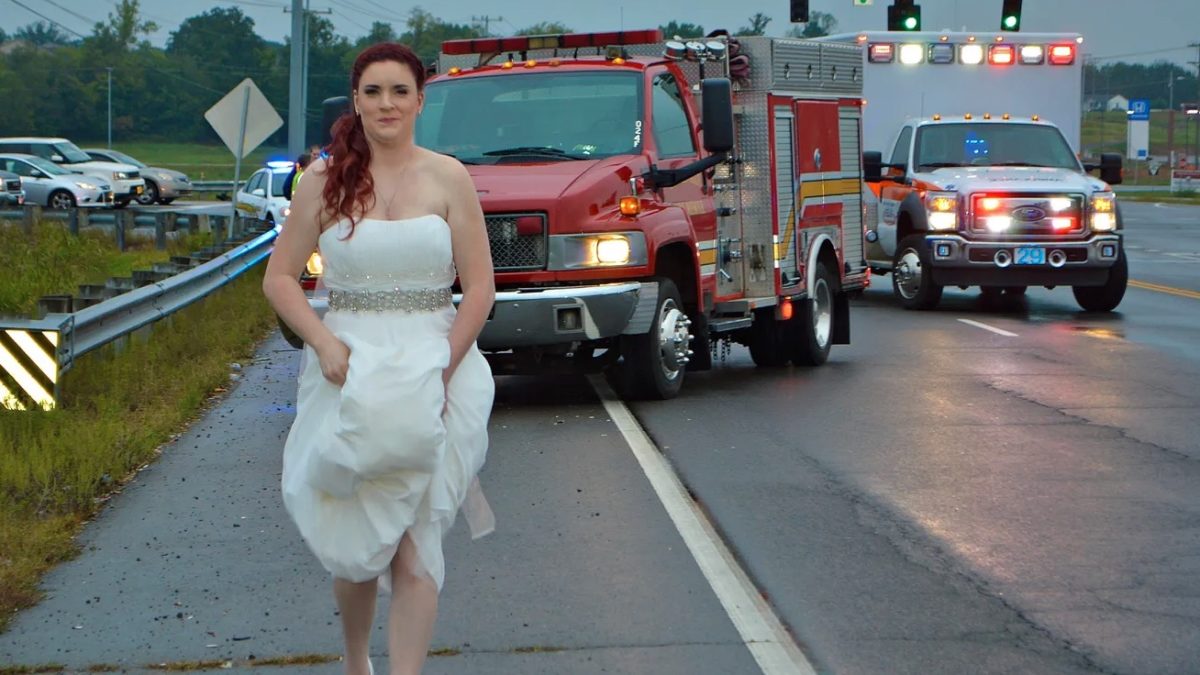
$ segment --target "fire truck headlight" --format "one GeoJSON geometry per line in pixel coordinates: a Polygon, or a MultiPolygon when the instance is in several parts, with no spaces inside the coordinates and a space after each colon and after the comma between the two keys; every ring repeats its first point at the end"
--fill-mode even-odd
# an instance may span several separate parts
{"type": "Polygon", "coordinates": [[[641,232],[621,232],[617,233],[561,235],[550,236],[549,245],[549,269],[556,270],[583,269],[602,267],[621,267],[642,266],[648,264],[648,259],[645,235],[641,232]]]}
{"type": "Polygon", "coordinates": [[[928,222],[930,229],[937,231],[955,230],[957,226],[957,195],[952,192],[928,192],[925,198],[926,207],[928,214],[928,222]]]}
{"type": "Polygon", "coordinates": [[[1090,219],[1091,229],[1098,232],[1115,230],[1116,226],[1116,197],[1111,191],[1093,194],[1091,201],[1091,214],[1090,219]]]}
{"type": "Polygon", "coordinates": [[[631,255],[631,248],[628,238],[621,236],[599,238],[595,242],[595,257],[598,264],[603,265],[623,265],[629,262],[631,255]]]}

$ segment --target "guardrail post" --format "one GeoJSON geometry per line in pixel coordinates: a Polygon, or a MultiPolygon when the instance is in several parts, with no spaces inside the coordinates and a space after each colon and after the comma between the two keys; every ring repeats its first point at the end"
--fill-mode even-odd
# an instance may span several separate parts
{"type": "Polygon", "coordinates": [[[32,233],[34,223],[38,221],[42,218],[42,206],[34,204],[26,204],[23,208],[23,213],[22,226],[26,233],[32,233]]]}
{"type": "Polygon", "coordinates": [[[200,214],[189,214],[189,221],[191,224],[191,229],[192,233],[199,233],[206,234],[212,231],[210,219],[210,215],[205,212],[200,214]]]}
{"type": "Polygon", "coordinates": [[[77,208],[69,209],[67,216],[68,220],[68,229],[70,233],[75,236],[78,236],[80,229],[80,224],[79,222],[81,209],[77,208]]]}
{"type": "Polygon", "coordinates": [[[76,211],[78,222],[78,230],[72,234],[76,234],[90,226],[91,211],[88,209],[77,209],[76,211]]]}
{"type": "Polygon", "coordinates": [[[115,237],[118,250],[122,251],[126,251],[126,227],[132,227],[134,216],[133,211],[125,210],[115,215],[114,219],[115,237]]]}
{"type": "Polygon", "coordinates": [[[155,213],[155,246],[157,250],[166,250],[166,242],[167,220],[170,214],[163,212],[155,213]]]}

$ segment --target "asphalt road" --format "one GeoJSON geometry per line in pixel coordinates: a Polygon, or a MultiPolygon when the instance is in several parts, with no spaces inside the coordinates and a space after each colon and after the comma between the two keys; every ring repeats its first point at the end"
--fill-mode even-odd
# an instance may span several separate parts
{"type": "MultiPolygon", "coordinates": [[[[950,291],[936,312],[903,312],[891,299],[886,276],[853,305],[853,345],[838,348],[820,369],[757,370],[740,348],[711,372],[691,374],[680,399],[630,406],[645,429],[819,673],[1189,673],[1200,658],[1200,298],[1135,285],[1113,315],[1081,313],[1068,289],[1031,289],[1027,298],[1005,308],[986,307],[974,291],[950,291]]],[[[446,543],[448,575],[429,673],[761,673],[614,425],[584,379],[500,378],[491,451],[482,479],[500,521],[495,535],[473,543],[457,528],[446,543]]],[[[26,665],[59,662],[78,670],[109,663],[134,671],[152,664],[214,660],[245,672],[253,659],[338,653],[337,625],[326,577],[301,544],[278,502],[279,451],[291,417],[298,355],[274,338],[246,365],[235,388],[112,503],[84,535],[85,553],[47,576],[48,600],[19,616],[0,642],[0,662],[26,665]]],[[[1125,208],[1132,279],[1189,291],[1200,285],[1200,208],[1128,204],[1125,208]]],[[[331,665],[288,668],[288,672],[340,673],[331,665]]]]}

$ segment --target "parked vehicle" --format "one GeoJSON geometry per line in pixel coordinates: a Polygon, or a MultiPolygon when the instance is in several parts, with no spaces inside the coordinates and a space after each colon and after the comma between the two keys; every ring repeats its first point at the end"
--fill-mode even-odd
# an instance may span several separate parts
{"type": "Polygon", "coordinates": [[[284,197],[284,188],[293,168],[293,161],[274,161],[255,172],[237,192],[235,196],[235,207],[246,216],[263,220],[271,224],[283,224],[290,212],[290,200],[284,197]]]}
{"type": "Polygon", "coordinates": [[[8,171],[0,170],[0,205],[13,206],[19,206],[24,204],[25,198],[25,193],[23,189],[21,179],[19,175],[8,171]]]}
{"type": "Polygon", "coordinates": [[[189,195],[193,189],[190,178],[183,172],[160,167],[152,167],[129,155],[112,149],[87,148],[83,150],[94,160],[129,164],[138,168],[145,183],[145,190],[136,198],[141,205],[150,205],[156,203],[167,205],[179,198],[189,195]]]}
{"type": "Polygon", "coordinates": [[[34,155],[61,165],[65,170],[76,171],[96,177],[110,184],[114,194],[114,207],[124,207],[133,199],[141,195],[145,188],[145,182],[141,177],[137,167],[129,164],[94,160],[73,143],[64,138],[42,137],[8,137],[0,139],[0,153],[16,153],[34,155]]]}
{"type": "Polygon", "coordinates": [[[111,207],[114,203],[114,195],[111,182],[93,175],[71,171],[50,161],[31,154],[0,154],[0,169],[20,176],[27,202],[57,209],[80,207],[111,207]]]}

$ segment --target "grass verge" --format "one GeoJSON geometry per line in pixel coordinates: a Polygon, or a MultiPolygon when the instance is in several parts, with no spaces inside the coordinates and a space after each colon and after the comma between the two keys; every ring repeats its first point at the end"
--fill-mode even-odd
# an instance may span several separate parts
{"type": "Polygon", "coordinates": [[[1125,201],[1168,203],[1185,204],[1200,204],[1200,192],[1178,192],[1174,193],[1149,191],[1144,192],[1132,191],[1117,192],[1118,201],[1125,201]]]}
{"type": "Polygon", "coordinates": [[[261,291],[262,265],[207,299],[151,326],[148,337],[138,333],[118,348],[104,348],[81,358],[63,379],[61,407],[49,413],[0,413],[0,631],[4,630],[17,610],[34,604],[40,596],[37,584],[43,572],[78,553],[73,539],[82,525],[95,515],[107,497],[156,456],[167,441],[193,419],[209,399],[229,381],[229,362],[248,359],[257,343],[276,323],[261,291]]]}
{"type": "Polygon", "coordinates": [[[5,280],[0,286],[0,315],[30,316],[35,312],[38,299],[44,295],[77,293],[77,285],[91,283],[102,284],[110,277],[129,277],[133,269],[149,269],[152,263],[168,260],[170,256],[186,254],[212,244],[212,234],[189,234],[169,241],[166,250],[157,250],[152,239],[128,238],[126,251],[118,250],[111,236],[101,231],[87,231],[75,236],[59,223],[39,222],[29,234],[16,224],[0,225],[0,269],[4,270],[5,280]]]}

